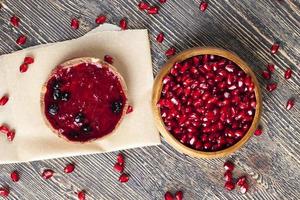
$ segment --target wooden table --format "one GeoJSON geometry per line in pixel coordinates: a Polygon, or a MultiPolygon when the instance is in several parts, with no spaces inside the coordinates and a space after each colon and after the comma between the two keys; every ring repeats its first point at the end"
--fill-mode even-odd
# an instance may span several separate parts
{"type": "MultiPolygon", "coordinates": [[[[87,191],[87,199],[124,199],[143,200],[162,199],[166,191],[182,190],[186,199],[192,200],[199,199],[300,199],[300,150],[299,141],[300,125],[299,93],[300,76],[299,72],[300,54],[300,0],[209,0],[209,6],[205,14],[199,11],[199,0],[170,0],[161,6],[160,15],[150,16],[137,9],[138,0],[92,0],[88,1],[70,0],[7,0],[0,11],[0,55],[23,49],[14,42],[21,31],[29,37],[26,47],[44,43],[61,41],[81,36],[96,26],[94,22],[96,16],[105,13],[109,22],[117,25],[122,17],[127,17],[130,29],[149,28],[152,44],[153,64],[155,74],[166,61],[164,51],[173,45],[178,51],[197,46],[215,46],[234,51],[251,65],[264,89],[267,81],[262,78],[261,73],[268,63],[274,63],[277,67],[272,79],[278,83],[278,89],[271,93],[263,89],[264,110],[261,121],[264,131],[263,135],[251,139],[241,150],[229,157],[236,165],[235,175],[248,174],[252,188],[244,196],[237,190],[228,193],[223,187],[223,163],[228,158],[208,160],[191,158],[179,153],[163,141],[163,145],[122,151],[126,157],[126,171],[132,176],[127,184],[120,184],[117,180],[119,175],[112,170],[117,152],[18,164],[0,165],[0,186],[8,184],[11,188],[11,194],[8,199],[22,200],[45,199],[76,199],[74,192],[83,189],[87,191]],[[44,181],[39,174],[46,167],[54,169],[57,173],[51,181],[44,181]],[[77,164],[76,172],[67,176],[61,172],[65,164],[73,161],[77,164]],[[22,19],[20,29],[13,28],[8,22],[13,13],[22,19]],[[17,183],[12,183],[9,179],[9,173],[16,168],[21,174],[21,180],[17,183]],[[75,31],[70,28],[70,20],[74,17],[80,18],[81,24],[80,29],[75,31]],[[294,109],[286,112],[285,105],[290,96],[297,100],[294,109]],[[161,30],[166,34],[166,40],[159,46],[155,41],[155,37],[161,30]],[[270,53],[270,48],[275,41],[281,44],[280,50],[274,57],[270,53]],[[288,81],[283,78],[284,71],[290,66],[294,72],[293,77],[288,81]]],[[[159,2],[152,0],[148,2],[159,2]]]]}

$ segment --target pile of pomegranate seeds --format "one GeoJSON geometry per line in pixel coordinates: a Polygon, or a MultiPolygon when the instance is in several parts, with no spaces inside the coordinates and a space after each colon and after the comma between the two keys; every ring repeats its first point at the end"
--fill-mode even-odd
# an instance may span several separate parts
{"type": "Polygon", "coordinates": [[[119,25],[122,30],[126,30],[127,28],[127,22],[125,18],[122,18],[120,21],[119,25]]]}
{"type": "Polygon", "coordinates": [[[11,142],[12,141],[14,140],[15,135],[15,131],[11,129],[6,125],[1,125],[0,128],[0,133],[2,133],[6,134],[7,138],[7,140],[11,142]]]}
{"type": "Polygon", "coordinates": [[[170,70],[168,75],[163,78],[163,83],[161,97],[157,104],[160,109],[161,116],[168,131],[183,144],[191,148],[202,151],[209,151],[209,152],[221,150],[233,145],[239,141],[245,134],[251,126],[255,112],[256,106],[256,99],[254,91],[254,84],[249,76],[230,60],[213,55],[203,55],[190,58],[180,63],[176,63],[170,70]]]}
{"type": "Polygon", "coordinates": [[[138,6],[139,10],[143,11],[147,11],[147,13],[151,15],[158,14],[159,10],[159,7],[157,6],[150,6],[150,4],[146,2],[142,1],[138,3],[138,6]]]}
{"type": "Polygon", "coordinates": [[[171,192],[167,191],[164,196],[165,200],[183,200],[183,192],[181,191],[177,191],[175,194],[175,199],[171,192]]]}
{"type": "Polygon", "coordinates": [[[207,8],[208,7],[208,3],[205,1],[203,1],[201,2],[199,7],[200,11],[204,12],[207,8]]]}
{"type": "Polygon", "coordinates": [[[279,48],[280,47],[278,43],[274,43],[271,47],[270,52],[271,50],[271,54],[276,54],[278,52],[279,48]]]}
{"type": "Polygon", "coordinates": [[[78,191],[77,197],[78,195],[78,200],[85,200],[86,198],[86,196],[85,191],[80,191],[79,193],[78,191]]]}
{"type": "Polygon", "coordinates": [[[32,57],[27,56],[29,57],[25,57],[23,62],[20,66],[19,70],[22,74],[23,73],[27,71],[30,64],[34,63],[34,58],[32,57]]]}
{"type": "Polygon", "coordinates": [[[72,173],[74,171],[75,167],[76,166],[72,163],[70,163],[66,165],[64,169],[64,172],[67,173],[72,173]]]}
{"type": "Polygon", "coordinates": [[[102,24],[106,22],[107,18],[105,15],[100,15],[96,18],[95,22],[98,24],[102,24]]]}
{"type": "Polygon", "coordinates": [[[18,171],[13,171],[10,176],[12,181],[14,182],[18,182],[20,178],[19,175],[18,171]]]}
{"type": "Polygon", "coordinates": [[[0,197],[8,197],[10,192],[8,188],[3,187],[1,188],[0,189],[0,197]]]}
{"type": "Polygon", "coordinates": [[[125,162],[123,154],[119,153],[117,156],[117,161],[114,166],[114,170],[120,173],[121,173],[121,174],[119,178],[119,182],[123,183],[128,182],[129,178],[128,174],[124,173],[123,173],[125,166],[125,162]]]}
{"type": "Polygon", "coordinates": [[[105,55],[104,57],[104,61],[110,64],[113,64],[113,57],[109,55],[105,55]]]}
{"type": "Polygon", "coordinates": [[[11,25],[16,26],[14,27],[19,27],[20,20],[17,16],[13,15],[10,20],[11,25]]]}
{"type": "Polygon", "coordinates": [[[164,32],[163,34],[162,32],[158,34],[156,38],[156,40],[158,43],[162,43],[164,39],[164,32]]]}
{"type": "Polygon", "coordinates": [[[2,106],[6,105],[9,99],[10,98],[6,95],[5,95],[1,97],[0,100],[0,106],[2,106]]]}
{"type": "Polygon", "coordinates": [[[45,180],[49,179],[53,176],[54,172],[53,170],[49,169],[45,169],[42,174],[42,176],[45,180]]]}
{"type": "Polygon", "coordinates": [[[27,39],[28,38],[24,35],[20,35],[16,41],[16,42],[18,45],[22,45],[26,43],[27,39]]]}
{"type": "Polygon", "coordinates": [[[74,18],[72,19],[71,20],[71,28],[75,30],[79,28],[80,23],[78,19],[74,18]]]}

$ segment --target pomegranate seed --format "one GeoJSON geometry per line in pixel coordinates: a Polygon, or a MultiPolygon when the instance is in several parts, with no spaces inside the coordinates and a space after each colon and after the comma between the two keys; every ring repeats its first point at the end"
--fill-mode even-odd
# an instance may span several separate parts
{"type": "Polygon", "coordinates": [[[226,182],[224,187],[228,190],[230,191],[234,189],[235,187],[234,183],[230,181],[229,181],[227,182],[226,182]]]}
{"type": "Polygon", "coordinates": [[[261,128],[259,128],[255,130],[254,135],[256,136],[260,136],[263,132],[261,128]]]}
{"type": "Polygon", "coordinates": [[[279,48],[279,44],[278,43],[274,43],[271,48],[271,54],[276,54],[278,52],[279,48]]]}
{"type": "Polygon", "coordinates": [[[263,78],[267,80],[269,80],[271,77],[271,75],[269,71],[264,70],[262,73],[263,78]]]}
{"type": "Polygon", "coordinates": [[[35,58],[31,57],[28,56],[24,58],[24,64],[30,64],[34,63],[34,59],[35,58]]]}
{"type": "Polygon", "coordinates": [[[159,8],[158,6],[153,6],[148,9],[148,14],[155,15],[153,14],[158,14],[159,8]]]}
{"type": "Polygon", "coordinates": [[[79,20],[75,18],[74,17],[71,21],[71,25],[72,29],[76,30],[77,29],[79,28],[79,24],[80,24],[79,20]]]}
{"type": "Polygon", "coordinates": [[[133,113],[133,107],[130,105],[129,105],[127,110],[126,113],[127,114],[131,113],[132,111],[133,113]]]}
{"type": "Polygon", "coordinates": [[[13,131],[9,131],[7,134],[7,140],[11,142],[13,141],[15,136],[15,132],[13,131]]]}
{"type": "Polygon", "coordinates": [[[208,5],[209,4],[205,1],[203,1],[200,3],[200,7],[199,7],[202,12],[203,12],[207,9],[208,5]]]}
{"type": "Polygon", "coordinates": [[[24,35],[20,35],[17,40],[16,42],[18,45],[22,45],[26,43],[27,37],[24,35]]]}
{"type": "Polygon", "coordinates": [[[117,163],[121,165],[124,165],[125,162],[124,157],[120,152],[117,156],[117,163]]]}
{"type": "Polygon", "coordinates": [[[226,182],[231,181],[232,181],[233,176],[232,175],[232,171],[228,170],[224,173],[224,177],[225,181],[228,181],[226,182]]]}
{"type": "Polygon", "coordinates": [[[289,110],[293,108],[295,103],[294,99],[292,98],[288,100],[286,105],[286,109],[289,110]]]}
{"type": "Polygon", "coordinates": [[[169,48],[165,53],[165,55],[169,57],[169,56],[173,56],[176,52],[176,49],[173,47],[169,48]]]}
{"type": "Polygon", "coordinates": [[[106,22],[107,18],[105,15],[99,15],[96,19],[96,21],[95,19],[96,24],[102,24],[106,22]]]}
{"type": "Polygon", "coordinates": [[[6,134],[10,131],[9,127],[5,125],[1,125],[0,128],[0,132],[2,132],[2,133],[6,134]]]}
{"type": "Polygon", "coordinates": [[[164,33],[160,32],[162,33],[159,33],[156,38],[156,39],[158,43],[162,43],[164,39],[164,33]]]}
{"type": "Polygon", "coordinates": [[[183,200],[183,192],[181,191],[177,191],[175,194],[175,196],[176,200],[183,200]]]}
{"type": "Polygon", "coordinates": [[[232,162],[228,161],[227,160],[224,164],[224,168],[226,171],[230,170],[228,171],[233,171],[234,169],[234,164],[232,162]]]}
{"type": "Polygon", "coordinates": [[[290,68],[286,70],[284,75],[285,79],[290,79],[292,75],[292,70],[290,68]]]}
{"type": "Polygon", "coordinates": [[[113,57],[112,57],[109,55],[105,55],[104,57],[104,61],[110,64],[113,64],[113,57]]]}
{"type": "Polygon", "coordinates": [[[22,65],[21,63],[19,70],[21,73],[25,73],[28,69],[28,67],[29,69],[28,64],[23,63],[22,65]]]}
{"type": "Polygon", "coordinates": [[[120,20],[120,24],[119,25],[122,30],[126,30],[127,28],[127,22],[125,18],[124,18],[120,20]]]}
{"type": "Polygon", "coordinates": [[[138,8],[141,10],[146,10],[150,7],[149,3],[141,1],[138,5],[138,8]]]}
{"type": "Polygon", "coordinates": [[[268,71],[272,73],[275,71],[275,65],[273,64],[268,64],[267,67],[268,71]]]}
{"type": "Polygon", "coordinates": [[[128,175],[123,173],[123,175],[122,173],[120,177],[119,178],[119,182],[123,183],[128,182],[129,178],[129,176],[128,175]]]}
{"type": "Polygon", "coordinates": [[[124,165],[117,163],[114,165],[114,170],[116,170],[118,172],[122,173],[124,169],[124,165]]]}
{"type": "Polygon", "coordinates": [[[6,96],[3,96],[0,100],[0,106],[2,106],[6,105],[9,99],[9,97],[5,95],[6,96]]]}
{"type": "Polygon", "coordinates": [[[86,195],[85,191],[80,191],[79,193],[78,191],[77,197],[78,195],[78,200],[85,200],[86,199],[86,195]]]}
{"type": "Polygon", "coordinates": [[[275,90],[277,87],[277,83],[269,83],[269,85],[268,83],[266,87],[267,91],[271,92],[275,90]]]}
{"type": "Polygon", "coordinates": [[[242,194],[244,194],[248,191],[249,187],[250,186],[246,183],[245,183],[241,186],[240,190],[242,194]]]}
{"type": "Polygon", "coordinates": [[[159,0],[159,2],[163,4],[167,2],[167,0],[159,0]]]}
{"type": "Polygon", "coordinates": [[[174,197],[173,196],[170,192],[166,192],[164,196],[165,200],[173,200],[174,197]]]}
{"type": "Polygon", "coordinates": [[[72,173],[74,171],[75,167],[76,166],[72,163],[70,163],[66,165],[64,169],[64,172],[67,173],[72,173]]]}
{"type": "Polygon", "coordinates": [[[3,188],[5,187],[1,188],[0,189],[0,196],[3,197],[8,197],[10,192],[8,188],[3,188]]]}
{"type": "Polygon", "coordinates": [[[246,176],[241,176],[243,177],[239,177],[236,184],[239,186],[240,186],[244,185],[247,181],[246,176]]]}
{"type": "Polygon", "coordinates": [[[53,176],[54,172],[54,171],[50,169],[47,169],[43,171],[42,176],[43,178],[47,180],[48,179],[49,179],[53,176]]]}
{"type": "Polygon", "coordinates": [[[20,22],[20,20],[17,16],[13,15],[10,20],[10,22],[13,26],[18,27],[20,22]]]}
{"type": "Polygon", "coordinates": [[[20,178],[19,175],[20,174],[16,171],[13,171],[10,175],[12,181],[14,182],[18,182],[20,178]]]}

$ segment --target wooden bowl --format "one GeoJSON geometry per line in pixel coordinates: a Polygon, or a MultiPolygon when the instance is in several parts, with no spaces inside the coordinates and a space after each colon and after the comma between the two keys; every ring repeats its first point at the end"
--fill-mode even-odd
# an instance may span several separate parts
{"type": "Polygon", "coordinates": [[[70,60],[67,61],[59,65],[55,68],[52,71],[42,87],[41,95],[40,100],[41,109],[43,118],[47,126],[55,133],[60,137],[61,137],[69,142],[76,143],[87,143],[102,139],[114,133],[124,118],[126,114],[129,105],[128,98],[128,92],[127,87],[125,81],[121,75],[117,70],[117,69],[108,63],[103,61],[102,60],[98,58],[88,57],[80,57],[82,58],[77,58],[70,60]],[[47,91],[47,87],[48,81],[52,78],[56,71],[62,68],[70,68],[78,65],[82,63],[91,63],[97,66],[105,67],[109,69],[118,79],[120,83],[126,99],[122,114],[120,119],[116,125],[113,131],[102,137],[86,141],[85,142],[73,141],[70,140],[62,134],[60,134],[58,130],[54,129],[50,123],[45,115],[45,106],[44,97],[47,91]]]}
{"type": "Polygon", "coordinates": [[[249,66],[240,58],[235,54],[229,51],[223,49],[212,47],[198,47],[189,49],[182,52],[171,58],[164,66],[156,77],[154,83],[152,97],[152,108],[154,115],[156,125],[160,132],[167,142],[177,150],[183,153],[193,157],[204,158],[210,158],[225,157],[241,148],[249,139],[257,128],[260,119],[262,108],[262,103],[261,90],[259,84],[255,75],[249,66]],[[162,81],[164,77],[168,74],[170,70],[176,62],[180,62],[197,55],[204,55],[208,54],[220,56],[232,61],[243,70],[246,74],[251,76],[252,80],[255,85],[255,89],[254,90],[256,98],[256,111],[251,125],[249,129],[245,135],[235,144],[225,149],[213,152],[207,152],[196,150],[186,146],[176,139],[166,128],[162,119],[159,107],[157,107],[157,103],[161,97],[162,85],[162,81]]]}

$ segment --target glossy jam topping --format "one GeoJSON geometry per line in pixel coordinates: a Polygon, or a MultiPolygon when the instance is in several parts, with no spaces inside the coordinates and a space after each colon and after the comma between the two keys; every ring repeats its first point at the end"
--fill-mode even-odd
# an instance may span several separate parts
{"type": "Polygon", "coordinates": [[[118,77],[107,67],[88,63],[82,63],[75,66],[64,68],[58,68],[52,75],[47,84],[47,89],[44,97],[45,115],[51,125],[59,134],[64,136],[71,141],[85,142],[105,136],[113,131],[121,118],[126,101],[126,97],[118,77]]]}

